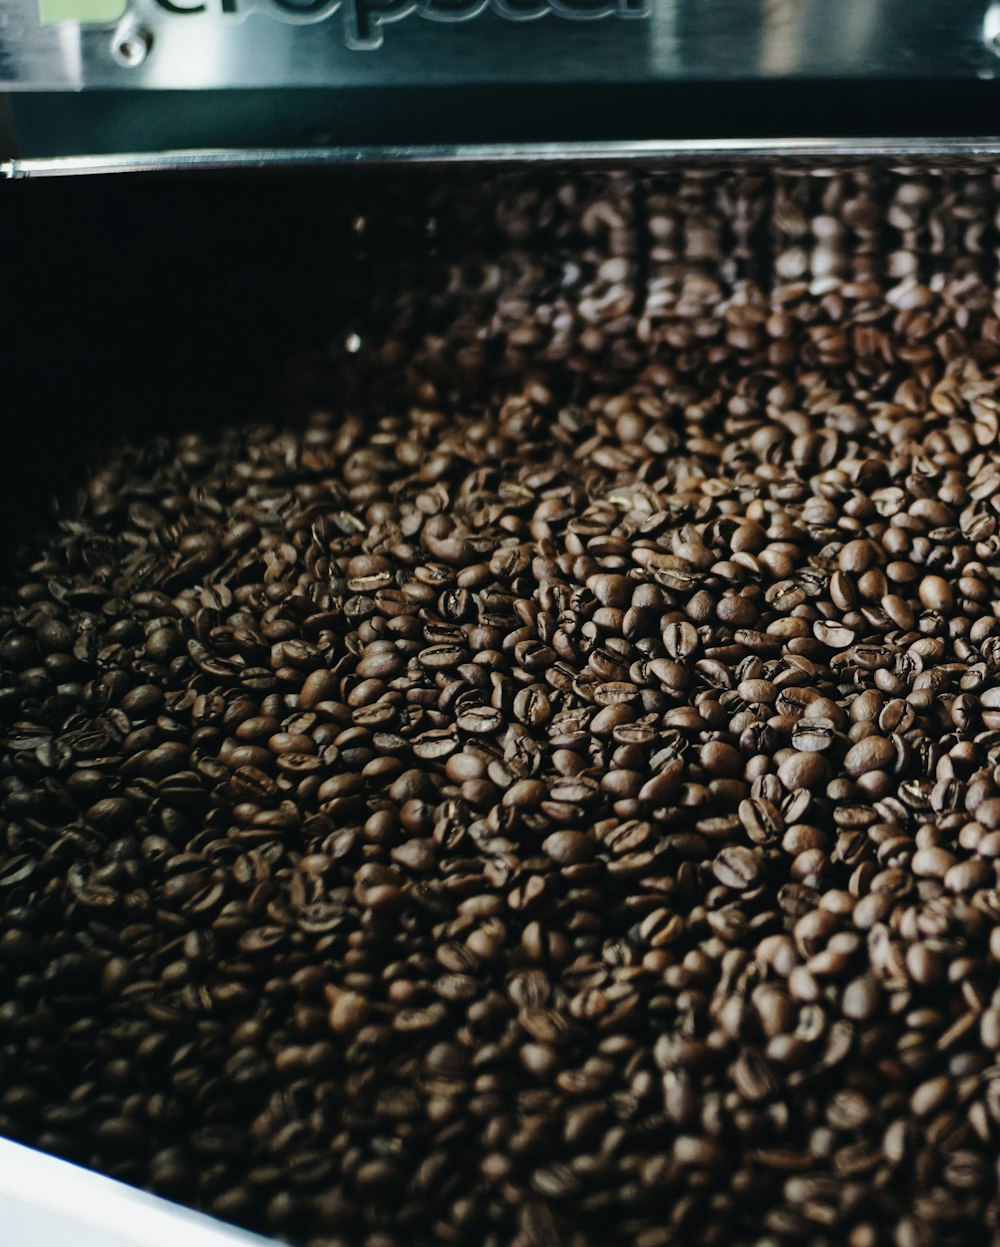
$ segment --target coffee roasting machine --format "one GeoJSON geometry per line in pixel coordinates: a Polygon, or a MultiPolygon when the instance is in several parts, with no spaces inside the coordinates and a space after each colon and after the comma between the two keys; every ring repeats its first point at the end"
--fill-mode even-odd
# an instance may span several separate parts
{"type": "Polygon", "coordinates": [[[463,0],[3,0],[0,18],[0,173],[11,179],[118,172],[420,162],[623,162],[801,158],[815,163],[853,155],[967,155],[989,148],[1000,65],[1000,6],[981,0],[959,0],[946,6],[898,0],[463,0]]]}
{"type": "MultiPolygon", "coordinates": [[[[398,274],[462,252],[462,215],[450,219],[451,237],[433,238],[436,218],[418,208],[442,183],[463,185],[503,166],[540,178],[558,169],[772,166],[819,170],[870,162],[906,167],[991,164],[1000,158],[1000,2],[910,0],[0,0],[0,213],[4,240],[5,332],[3,498],[5,530],[14,540],[25,502],[72,459],[71,425],[118,427],[200,417],[211,407],[251,403],[295,344],[321,341],[333,322],[360,328],[367,300],[398,274]]],[[[0,1239],[9,1247],[162,1247],[180,1242],[205,1247],[264,1240],[0,1138],[0,1239]]]]}

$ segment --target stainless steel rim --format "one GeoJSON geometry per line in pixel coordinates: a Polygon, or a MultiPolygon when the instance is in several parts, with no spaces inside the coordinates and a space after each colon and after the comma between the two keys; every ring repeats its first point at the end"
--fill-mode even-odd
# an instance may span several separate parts
{"type": "Polygon", "coordinates": [[[745,163],[807,166],[816,172],[855,161],[876,161],[894,164],[919,163],[1000,163],[1000,136],[984,138],[772,139],[672,140],[433,146],[218,149],[14,159],[0,163],[0,176],[12,179],[142,173],[213,172],[275,168],[309,169],[403,165],[447,166],[478,165],[595,165],[720,164],[745,163]]]}

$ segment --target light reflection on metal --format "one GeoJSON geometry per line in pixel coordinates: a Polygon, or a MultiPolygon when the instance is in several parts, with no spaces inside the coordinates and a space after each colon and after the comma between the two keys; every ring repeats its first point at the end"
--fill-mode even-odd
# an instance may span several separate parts
{"type": "MultiPolygon", "coordinates": [[[[55,42],[55,55],[61,70],[68,82],[83,81],[83,57],[81,29],[77,26],[61,22],[53,31],[55,42]]],[[[3,43],[2,32],[0,32],[0,51],[3,43]]]]}
{"type": "Polygon", "coordinates": [[[158,34],[155,53],[143,68],[149,88],[196,89],[209,89],[218,83],[229,80],[232,68],[229,62],[234,50],[219,23],[207,24],[196,41],[185,36],[183,27],[173,24],[163,23],[158,34]]]}
{"type": "Polygon", "coordinates": [[[1000,55],[1000,3],[991,3],[984,16],[982,31],[984,44],[995,54],[1000,55]]]}
{"type": "Polygon", "coordinates": [[[650,61],[655,72],[665,77],[675,74],[680,60],[680,44],[677,31],[678,0],[660,0],[654,5],[650,20],[649,43],[650,61]]]}
{"type": "Polygon", "coordinates": [[[182,151],[8,160],[0,163],[0,176],[14,179],[65,176],[86,176],[131,173],[223,172],[269,168],[372,168],[388,166],[513,165],[652,167],[673,163],[714,166],[767,164],[813,172],[832,167],[877,160],[890,166],[916,163],[931,167],[1000,164],[1000,135],[988,138],[748,139],[501,144],[395,147],[282,148],[182,151]]]}

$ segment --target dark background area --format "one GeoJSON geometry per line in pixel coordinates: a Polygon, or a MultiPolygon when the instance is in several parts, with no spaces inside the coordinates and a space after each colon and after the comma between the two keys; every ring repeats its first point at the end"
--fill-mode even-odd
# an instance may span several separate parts
{"type": "Polygon", "coordinates": [[[47,495],[67,485],[108,439],[128,431],[143,435],[217,425],[228,420],[273,417],[280,408],[290,361],[300,352],[321,348],[349,322],[352,326],[406,274],[429,264],[449,240],[428,237],[413,214],[395,213],[393,203],[408,191],[380,176],[342,171],[324,174],[151,175],[0,182],[0,224],[3,252],[4,362],[0,401],[4,432],[0,471],[0,514],[7,551],[30,528],[47,495]],[[352,223],[363,213],[368,227],[359,235],[352,223]]]}

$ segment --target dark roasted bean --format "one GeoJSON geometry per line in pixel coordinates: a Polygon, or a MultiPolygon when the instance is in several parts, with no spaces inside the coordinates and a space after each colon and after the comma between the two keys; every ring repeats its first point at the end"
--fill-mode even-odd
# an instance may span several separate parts
{"type": "Polygon", "coordinates": [[[855,778],[868,772],[885,768],[894,762],[896,755],[892,742],[883,737],[872,735],[866,737],[850,748],[844,760],[844,768],[847,774],[855,778]]]}
{"type": "Polygon", "coordinates": [[[761,863],[753,851],[737,845],[723,849],[713,862],[713,872],[717,880],[728,888],[740,890],[753,887],[761,874],[761,863]]]}

